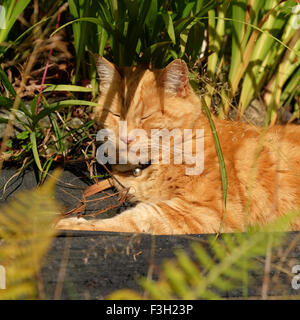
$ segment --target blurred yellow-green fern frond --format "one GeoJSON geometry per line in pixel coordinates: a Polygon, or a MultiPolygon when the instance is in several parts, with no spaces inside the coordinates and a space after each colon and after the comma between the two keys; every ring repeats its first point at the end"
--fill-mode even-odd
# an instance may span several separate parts
{"type": "MultiPolygon", "coordinates": [[[[272,223],[263,228],[253,228],[246,233],[225,234],[218,238],[211,236],[208,241],[208,245],[204,247],[200,244],[195,242],[192,246],[192,256],[183,250],[176,251],[176,260],[168,260],[163,263],[162,269],[158,282],[144,278],[140,280],[140,284],[145,291],[147,298],[158,300],[171,300],[178,299],[182,300],[209,299],[220,299],[229,292],[241,287],[245,298],[247,297],[248,287],[259,264],[257,258],[265,256],[270,248],[270,243],[274,247],[278,246],[283,243],[285,233],[280,231],[285,231],[288,227],[290,223],[299,213],[295,211],[277,219],[272,223]]],[[[138,292],[126,290],[120,290],[111,294],[107,299],[117,300],[130,299],[134,300],[141,299],[145,299],[138,292]]]]}
{"type": "Polygon", "coordinates": [[[55,234],[54,222],[60,209],[54,198],[54,186],[59,173],[57,170],[51,179],[42,186],[30,191],[23,191],[16,195],[15,199],[8,203],[0,209],[0,264],[6,275],[5,284],[5,289],[0,290],[0,299],[31,299],[37,297],[37,287],[36,276],[42,264],[42,258],[47,251],[55,234]]]}

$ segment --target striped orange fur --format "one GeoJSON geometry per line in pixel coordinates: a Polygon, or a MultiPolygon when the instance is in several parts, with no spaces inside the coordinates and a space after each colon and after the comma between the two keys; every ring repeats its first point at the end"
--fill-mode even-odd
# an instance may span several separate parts
{"type": "MultiPolygon", "coordinates": [[[[218,232],[225,212],[219,164],[215,146],[208,120],[202,112],[200,100],[189,84],[187,65],[181,60],[175,60],[162,70],[152,70],[141,67],[118,68],[100,56],[97,61],[98,70],[101,82],[100,87],[99,107],[95,110],[95,119],[100,128],[106,127],[117,130],[119,120],[127,120],[128,132],[133,129],[140,128],[150,133],[151,129],[204,129],[204,170],[201,175],[190,176],[185,173],[186,164],[153,164],[144,169],[139,177],[132,175],[133,165],[113,165],[113,173],[122,184],[130,188],[132,200],[137,202],[136,206],[110,219],[90,220],[71,218],[61,220],[57,227],[63,229],[96,230],[126,232],[143,232],[155,234],[193,234],[218,232]]],[[[228,179],[228,194],[226,214],[222,232],[244,231],[247,226],[261,226],[289,212],[300,208],[300,128],[294,125],[276,126],[266,129],[260,129],[248,124],[214,119],[226,164],[228,179]]],[[[290,226],[291,230],[300,230],[300,219],[294,219],[290,226]]]]}

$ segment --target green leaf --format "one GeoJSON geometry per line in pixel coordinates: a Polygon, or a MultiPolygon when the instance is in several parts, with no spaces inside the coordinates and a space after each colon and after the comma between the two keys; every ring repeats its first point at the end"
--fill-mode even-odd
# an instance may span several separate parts
{"type": "Polygon", "coordinates": [[[48,84],[50,85],[45,84],[48,86],[47,88],[43,90],[43,93],[48,92],[55,91],[59,91],[76,92],[92,92],[92,88],[88,88],[80,86],[72,85],[54,85],[48,84]]]}
{"type": "Polygon", "coordinates": [[[8,139],[10,140],[7,140],[6,145],[8,148],[12,148],[13,143],[12,139],[8,139]]]}
{"type": "Polygon", "coordinates": [[[1,264],[6,268],[6,281],[7,285],[5,290],[0,290],[0,300],[13,299],[38,299],[38,284],[36,283],[38,278],[38,272],[42,266],[43,260],[46,253],[49,249],[56,232],[53,226],[61,209],[54,199],[55,185],[60,175],[61,171],[56,170],[48,181],[41,187],[35,188],[32,190],[22,191],[14,195],[14,199],[6,203],[1,207],[0,218],[0,235],[1,241],[0,250],[1,264]]]}
{"type": "Polygon", "coordinates": [[[20,1],[14,0],[10,0],[8,1],[4,1],[2,4],[6,11],[6,15],[5,17],[6,23],[5,22],[5,27],[6,28],[0,29],[0,43],[6,41],[9,33],[16,21],[20,14],[23,12],[30,2],[30,0],[24,0],[20,1]]]}
{"type": "Polygon", "coordinates": [[[193,262],[185,251],[181,249],[176,252],[175,252],[177,257],[178,263],[181,268],[185,273],[191,285],[194,286],[198,284],[201,280],[202,276],[197,267],[195,263],[193,262]]]}
{"type": "Polygon", "coordinates": [[[24,140],[28,138],[29,137],[29,133],[28,131],[24,131],[19,133],[18,133],[16,137],[18,138],[16,139],[23,140],[24,140]]]}
{"type": "Polygon", "coordinates": [[[43,172],[40,172],[40,181],[42,184],[46,178],[53,162],[54,160],[54,158],[49,158],[51,159],[47,159],[43,167],[43,172]]]}
{"type": "Polygon", "coordinates": [[[231,57],[232,57],[230,66],[229,79],[231,80],[237,72],[237,69],[241,62],[242,57],[244,48],[243,49],[242,43],[245,33],[246,25],[241,24],[238,20],[244,21],[246,13],[247,7],[247,0],[234,0],[231,5],[232,7],[232,15],[233,21],[231,21],[232,31],[231,29],[232,35],[232,42],[231,57]]]}
{"type": "Polygon", "coordinates": [[[211,269],[214,264],[214,262],[212,258],[211,257],[201,245],[197,243],[193,243],[195,244],[192,244],[192,248],[200,264],[204,266],[207,270],[211,269]]]}
{"type": "Polygon", "coordinates": [[[37,102],[40,96],[39,94],[35,96],[31,103],[30,107],[31,113],[33,116],[35,115],[37,102]]]}
{"type": "Polygon", "coordinates": [[[10,99],[2,96],[0,94],[0,107],[2,107],[8,110],[10,110],[12,107],[14,102],[10,99]]]}
{"type": "MultiPolygon", "coordinates": [[[[4,71],[0,65],[0,80],[4,86],[14,98],[17,98],[17,95],[5,72],[4,71]]],[[[8,109],[12,108],[14,103],[9,99],[0,95],[0,106],[4,105],[3,106],[8,109]]],[[[30,112],[29,112],[24,104],[20,98],[19,109],[26,115],[30,117],[30,112]]]]}
{"type": "Polygon", "coordinates": [[[128,289],[124,289],[113,293],[107,297],[107,300],[143,300],[143,296],[136,292],[132,290],[128,289]]]}
{"type": "Polygon", "coordinates": [[[160,286],[160,284],[155,282],[151,280],[146,279],[142,279],[139,281],[145,291],[149,293],[152,299],[157,300],[171,300],[173,297],[169,290],[166,288],[162,286],[160,286]]]}
{"type": "Polygon", "coordinates": [[[199,13],[203,7],[204,3],[204,0],[197,0],[196,2],[196,6],[195,11],[196,15],[199,14],[199,13]]]}
{"type": "Polygon", "coordinates": [[[32,145],[32,150],[35,161],[35,162],[37,166],[40,171],[43,171],[42,168],[37,147],[36,132],[31,132],[30,137],[30,138],[32,145]]]}
{"type": "Polygon", "coordinates": [[[162,16],[165,23],[168,34],[173,43],[176,44],[176,39],[175,32],[171,15],[168,13],[163,13],[162,16]]]}
{"type": "Polygon", "coordinates": [[[191,15],[191,12],[193,8],[195,5],[195,3],[194,2],[190,2],[185,4],[184,3],[184,7],[182,12],[181,13],[181,18],[184,18],[191,15]]]}
{"type": "Polygon", "coordinates": [[[82,100],[64,100],[49,105],[47,106],[42,110],[33,118],[34,122],[33,121],[34,126],[42,119],[47,116],[60,109],[67,106],[80,105],[97,107],[99,104],[93,102],[82,100]]]}
{"type": "Polygon", "coordinates": [[[16,40],[14,40],[12,45],[15,46],[17,46],[21,39],[31,31],[35,29],[35,28],[41,24],[46,23],[44,22],[50,21],[48,20],[52,17],[48,17],[44,18],[40,21],[33,25],[27,28],[26,31],[25,31],[19,36],[18,37],[16,40]]]}
{"type": "Polygon", "coordinates": [[[151,6],[149,8],[147,16],[145,20],[145,23],[148,27],[153,28],[154,28],[155,22],[156,24],[158,9],[158,1],[156,0],[151,0],[151,6]]]}
{"type": "Polygon", "coordinates": [[[204,40],[205,25],[202,23],[195,23],[191,28],[189,32],[186,45],[185,52],[191,59],[193,62],[199,56],[202,46],[203,38],[204,40]]]}
{"type": "Polygon", "coordinates": [[[50,115],[50,117],[54,132],[56,140],[57,145],[60,153],[63,153],[64,149],[64,137],[62,131],[60,129],[56,119],[53,115],[50,115]]]}
{"type": "Polygon", "coordinates": [[[176,264],[170,261],[166,261],[163,265],[163,269],[174,292],[177,295],[182,299],[187,300],[193,299],[193,295],[194,296],[189,287],[184,274],[181,269],[176,266],[176,264]]]}
{"type": "Polygon", "coordinates": [[[99,43],[99,55],[102,56],[104,55],[104,52],[106,44],[108,39],[108,34],[107,32],[103,27],[101,31],[100,30],[99,43]]]}
{"type": "MultiPolygon", "coordinates": [[[[150,61],[154,56],[157,50],[159,53],[163,52],[163,49],[167,49],[172,43],[171,41],[161,41],[163,42],[158,42],[154,44],[149,47],[148,47],[144,50],[144,54],[142,57],[142,61],[146,61],[144,62],[145,64],[147,60],[150,61]]],[[[158,55],[161,57],[161,54],[158,55]]]]}
{"type": "MultiPolygon", "coordinates": [[[[223,190],[224,204],[225,211],[226,213],[227,200],[228,184],[226,167],[225,162],[223,155],[222,149],[220,143],[215,125],[211,115],[208,107],[203,96],[201,98],[202,103],[202,107],[209,121],[213,137],[215,144],[217,155],[219,162],[220,171],[222,183],[223,190]]],[[[222,227],[226,217],[225,213],[224,213],[222,222],[220,227],[220,231],[222,227]]]]}
{"type": "Polygon", "coordinates": [[[0,79],[5,88],[11,93],[13,97],[16,97],[16,93],[8,78],[6,74],[0,65],[0,79]]]}
{"type": "Polygon", "coordinates": [[[119,32],[113,29],[112,28],[110,25],[106,24],[100,19],[95,18],[91,17],[82,17],[84,18],[79,18],[69,22],[58,28],[49,36],[51,37],[59,31],[69,25],[80,22],[88,22],[93,23],[99,25],[105,29],[109,32],[113,34],[116,39],[117,40],[123,43],[125,42],[125,39],[123,35],[119,32]]]}
{"type": "Polygon", "coordinates": [[[126,0],[124,0],[125,6],[127,7],[129,16],[132,20],[136,19],[136,18],[138,14],[139,9],[139,5],[138,1],[126,0]]]}
{"type": "Polygon", "coordinates": [[[189,27],[189,25],[197,18],[195,17],[188,17],[181,19],[177,20],[174,24],[175,28],[175,32],[176,34],[180,34],[189,27]]]}

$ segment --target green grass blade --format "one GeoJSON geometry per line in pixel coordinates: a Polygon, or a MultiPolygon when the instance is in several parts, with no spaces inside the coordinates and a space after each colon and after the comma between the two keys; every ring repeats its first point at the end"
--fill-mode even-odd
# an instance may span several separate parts
{"type": "Polygon", "coordinates": [[[31,132],[30,136],[30,140],[32,144],[32,150],[35,162],[38,168],[42,173],[43,170],[41,164],[37,147],[36,133],[35,132],[31,132]]]}
{"type": "Polygon", "coordinates": [[[50,117],[51,122],[53,127],[54,133],[56,140],[57,146],[60,153],[61,154],[65,153],[64,152],[64,136],[60,129],[56,119],[54,116],[54,115],[51,114],[50,117]]]}
{"type": "Polygon", "coordinates": [[[178,268],[175,263],[174,263],[170,261],[166,261],[163,265],[164,272],[167,277],[169,285],[177,296],[181,299],[186,300],[192,299],[194,295],[193,294],[190,289],[186,280],[184,273],[181,268],[178,268]]]}
{"type": "Polygon", "coordinates": [[[229,79],[232,84],[232,77],[237,73],[237,69],[241,62],[243,52],[242,43],[244,37],[245,31],[245,25],[238,22],[236,20],[244,21],[246,13],[247,5],[247,0],[238,0],[240,1],[234,0],[236,1],[232,1],[232,16],[233,20],[231,21],[232,33],[231,64],[230,63],[229,79]]]}
{"type": "Polygon", "coordinates": [[[12,45],[15,46],[17,46],[22,39],[24,37],[34,29],[38,26],[50,20],[51,18],[52,17],[47,17],[45,18],[44,18],[40,21],[33,25],[27,28],[26,31],[24,31],[20,36],[19,35],[17,39],[13,41],[12,45]]]}
{"type": "Polygon", "coordinates": [[[39,176],[40,183],[43,183],[46,178],[49,171],[54,160],[54,158],[50,158],[49,160],[48,158],[43,166],[42,170],[44,171],[40,172],[40,178],[39,176]]]}
{"type": "Polygon", "coordinates": [[[163,13],[162,16],[165,23],[166,28],[169,36],[171,40],[175,45],[176,43],[176,39],[174,27],[171,15],[168,13],[163,13]]]}
{"type": "Polygon", "coordinates": [[[7,124],[8,123],[8,119],[7,119],[0,117],[0,123],[2,123],[7,124]]]}
{"type": "Polygon", "coordinates": [[[193,243],[192,246],[193,251],[198,261],[201,265],[203,267],[209,270],[214,266],[214,262],[212,258],[202,246],[201,244],[197,243],[193,243]]]}
{"type": "MultiPolygon", "coordinates": [[[[1,81],[3,85],[14,98],[16,98],[17,95],[15,90],[11,84],[6,74],[0,65],[0,81],[1,81]]],[[[21,99],[20,101],[19,108],[24,114],[30,118],[31,116],[30,112],[27,109],[21,99]]],[[[13,105],[10,106],[10,103],[5,97],[1,96],[2,98],[1,97],[4,106],[11,108],[12,108],[13,105]]]]}
{"type": "Polygon", "coordinates": [[[8,110],[10,110],[12,107],[14,103],[11,99],[1,96],[0,97],[0,107],[2,107],[8,110]]]}
{"type": "Polygon", "coordinates": [[[106,46],[108,38],[108,34],[106,30],[104,28],[100,28],[102,29],[99,32],[99,55],[102,56],[104,55],[105,46],[106,46]]]}
{"type": "MultiPolygon", "coordinates": [[[[88,40],[87,29],[87,23],[86,22],[79,24],[72,24],[74,37],[76,54],[76,64],[75,77],[73,78],[73,82],[77,83],[78,79],[79,72],[81,65],[82,60],[83,62],[85,49],[88,40]]],[[[89,1],[77,0],[75,4],[73,0],[69,0],[69,6],[71,3],[70,11],[74,18],[79,18],[84,17],[88,15],[89,5],[89,1]]]]}
{"type": "Polygon", "coordinates": [[[185,251],[181,249],[182,250],[177,250],[175,253],[177,257],[178,264],[180,267],[184,272],[189,282],[192,286],[195,286],[201,282],[202,275],[201,272],[196,265],[185,251]]]}
{"type": "Polygon", "coordinates": [[[137,17],[139,9],[139,5],[138,1],[126,0],[124,0],[125,5],[128,10],[128,12],[130,19],[134,20],[137,17]]]}
{"type": "Polygon", "coordinates": [[[202,43],[204,38],[205,26],[203,23],[195,23],[191,28],[189,32],[185,48],[185,52],[189,58],[193,61],[195,61],[199,55],[202,47],[202,43]]]}
{"type": "MultiPolygon", "coordinates": [[[[226,167],[225,162],[222,151],[216,128],[211,115],[208,107],[205,101],[204,97],[201,97],[202,105],[203,110],[207,117],[209,121],[212,132],[213,137],[215,144],[217,155],[219,161],[220,171],[222,183],[224,200],[224,204],[225,210],[227,205],[227,200],[228,184],[226,167]]],[[[225,217],[225,213],[223,219],[222,224],[223,224],[225,217]]]]}
{"type": "Polygon", "coordinates": [[[54,85],[48,84],[50,85],[45,84],[45,86],[49,86],[44,90],[43,89],[44,94],[46,92],[58,91],[75,92],[92,92],[92,88],[88,88],[80,86],[72,85],[54,85]]]}
{"type": "Polygon", "coordinates": [[[224,2],[218,9],[218,17],[217,21],[211,21],[211,17],[215,20],[215,9],[209,11],[209,26],[210,24],[209,33],[210,40],[209,43],[209,52],[213,52],[208,58],[208,62],[207,71],[211,78],[214,78],[216,74],[217,62],[221,60],[222,50],[222,46],[225,33],[225,20],[223,19],[226,15],[229,6],[229,2],[224,2]]]}
{"type": "Polygon", "coordinates": [[[109,23],[105,22],[98,18],[88,17],[82,17],[84,18],[79,18],[66,23],[60,27],[55,30],[50,36],[51,37],[59,31],[69,25],[71,25],[78,22],[88,22],[93,23],[99,25],[105,29],[109,34],[113,35],[114,39],[124,44],[125,43],[126,43],[125,37],[117,30],[113,29],[111,25],[109,23]]]}
{"type": "Polygon", "coordinates": [[[87,106],[91,106],[95,107],[100,105],[98,104],[90,101],[80,100],[64,100],[49,105],[47,106],[36,115],[34,116],[33,120],[35,125],[42,119],[47,116],[48,116],[54,112],[66,106],[80,105],[87,106]]]}
{"type": "Polygon", "coordinates": [[[297,87],[299,91],[300,75],[300,69],[298,66],[298,69],[291,78],[288,82],[282,93],[281,97],[281,101],[283,102],[290,98],[292,94],[295,94],[297,90],[297,87]]]}
{"type": "Polygon", "coordinates": [[[196,3],[195,9],[195,13],[196,15],[199,14],[199,13],[203,7],[204,3],[204,0],[197,0],[196,3]]]}
{"type": "Polygon", "coordinates": [[[34,99],[32,101],[30,106],[31,114],[34,115],[35,115],[37,101],[39,100],[40,95],[36,95],[34,99]]]}
{"type": "Polygon", "coordinates": [[[16,92],[12,85],[11,84],[6,74],[0,65],[0,80],[4,86],[10,93],[13,97],[16,97],[16,92]]]}
{"type": "Polygon", "coordinates": [[[23,12],[30,2],[30,0],[24,0],[20,1],[14,0],[8,0],[10,1],[5,1],[1,4],[6,10],[6,25],[5,29],[0,29],[0,43],[6,41],[8,35],[20,14],[23,12]]]}

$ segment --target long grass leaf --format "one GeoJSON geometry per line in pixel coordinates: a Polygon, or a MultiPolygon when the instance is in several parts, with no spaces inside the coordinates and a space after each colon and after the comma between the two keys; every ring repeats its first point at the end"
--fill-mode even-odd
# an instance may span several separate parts
{"type": "Polygon", "coordinates": [[[168,13],[163,13],[162,16],[166,26],[167,32],[171,40],[175,45],[176,43],[176,41],[175,32],[171,15],[168,13]]]}
{"type": "Polygon", "coordinates": [[[60,91],[73,92],[92,92],[92,88],[82,87],[83,86],[69,85],[48,85],[46,84],[44,85],[48,87],[42,91],[45,92],[60,91]]]}
{"type": "Polygon", "coordinates": [[[0,29],[0,43],[6,41],[8,35],[20,14],[23,12],[30,2],[30,0],[16,1],[18,0],[12,0],[5,2],[2,4],[6,11],[6,15],[5,19],[6,19],[5,27],[4,29],[0,29]]]}
{"type": "Polygon", "coordinates": [[[43,171],[42,168],[41,164],[37,147],[36,133],[35,132],[31,132],[30,136],[30,140],[32,145],[32,150],[35,161],[36,164],[38,168],[41,172],[43,171]]]}
{"type": "Polygon", "coordinates": [[[0,80],[4,86],[10,93],[13,97],[16,97],[16,92],[9,80],[6,74],[0,65],[0,80]]]}
{"type": "MultiPolygon", "coordinates": [[[[202,105],[203,110],[207,117],[209,121],[212,132],[213,137],[215,144],[217,155],[219,161],[220,171],[222,183],[223,190],[224,206],[226,210],[227,202],[227,196],[228,186],[227,175],[226,166],[222,151],[216,128],[213,120],[208,107],[203,97],[201,97],[202,105]]],[[[222,224],[223,225],[225,219],[225,215],[224,213],[222,224]]]]}
{"type": "Polygon", "coordinates": [[[34,119],[34,124],[36,125],[38,121],[39,121],[45,117],[60,109],[67,106],[79,105],[96,107],[100,105],[98,104],[90,101],[80,100],[64,100],[49,105],[47,106],[38,113],[38,115],[34,116],[33,121],[34,119]]]}
{"type": "Polygon", "coordinates": [[[14,103],[11,99],[1,96],[0,97],[0,106],[8,110],[10,110],[12,107],[14,103]]]}

